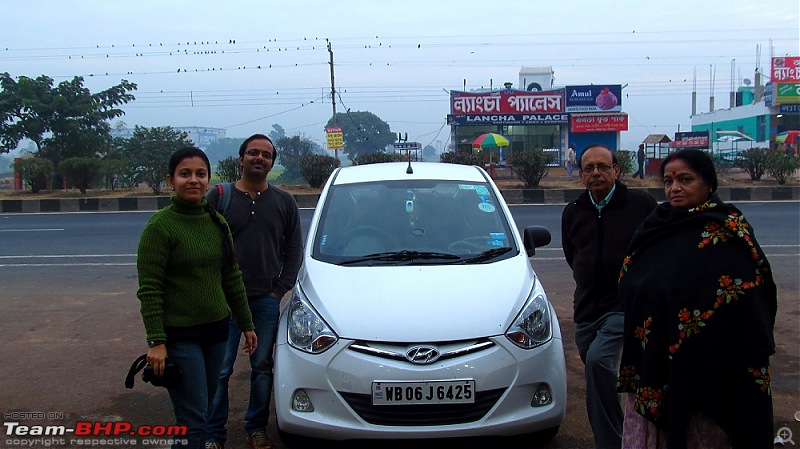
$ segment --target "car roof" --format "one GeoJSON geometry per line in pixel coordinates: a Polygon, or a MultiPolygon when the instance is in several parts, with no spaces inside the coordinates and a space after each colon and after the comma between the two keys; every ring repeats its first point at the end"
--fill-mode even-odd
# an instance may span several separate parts
{"type": "Polygon", "coordinates": [[[408,162],[394,162],[392,163],[381,163],[347,167],[341,168],[335,175],[334,185],[391,180],[404,180],[423,179],[448,180],[485,183],[487,179],[478,167],[458,164],[427,162],[411,162],[412,174],[407,174],[408,162]]]}

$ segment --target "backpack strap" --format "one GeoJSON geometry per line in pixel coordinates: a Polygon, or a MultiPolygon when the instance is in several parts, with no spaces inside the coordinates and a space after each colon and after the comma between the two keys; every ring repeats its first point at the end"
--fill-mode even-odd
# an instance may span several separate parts
{"type": "Polygon", "coordinates": [[[218,194],[217,210],[224,216],[227,209],[229,205],[231,197],[232,183],[230,182],[225,182],[217,184],[218,194]]]}

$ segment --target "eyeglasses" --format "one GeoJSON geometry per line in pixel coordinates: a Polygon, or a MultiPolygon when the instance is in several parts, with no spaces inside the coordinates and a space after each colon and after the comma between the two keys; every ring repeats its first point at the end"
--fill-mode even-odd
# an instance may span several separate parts
{"type": "Polygon", "coordinates": [[[593,173],[596,169],[600,171],[601,172],[608,172],[614,167],[604,164],[599,164],[597,165],[588,165],[581,168],[581,172],[584,173],[589,174],[593,173]]]}
{"type": "Polygon", "coordinates": [[[272,159],[273,155],[271,151],[262,151],[255,149],[249,149],[245,151],[246,154],[252,157],[256,157],[260,155],[265,159],[272,159]]]}

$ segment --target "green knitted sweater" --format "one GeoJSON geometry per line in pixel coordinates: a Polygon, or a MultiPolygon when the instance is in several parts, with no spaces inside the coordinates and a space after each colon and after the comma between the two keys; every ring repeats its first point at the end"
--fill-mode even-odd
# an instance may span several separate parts
{"type": "Polygon", "coordinates": [[[148,339],[166,339],[165,326],[187,327],[209,323],[221,320],[228,316],[230,308],[241,330],[246,331],[254,328],[240,269],[238,265],[233,269],[225,269],[222,245],[222,231],[205,209],[206,199],[197,204],[188,203],[172,196],[172,204],[154,214],[143,229],[138,247],[137,262],[139,285],[137,295],[141,303],[141,312],[148,339]]]}

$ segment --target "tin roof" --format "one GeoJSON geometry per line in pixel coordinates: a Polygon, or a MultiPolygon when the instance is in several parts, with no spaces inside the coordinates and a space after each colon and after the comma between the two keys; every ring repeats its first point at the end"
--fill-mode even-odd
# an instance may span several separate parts
{"type": "Polygon", "coordinates": [[[650,145],[662,143],[668,143],[672,140],[665,134],[651,134],[646,137],[642,143],[646,145],[650,145]]]}

